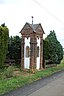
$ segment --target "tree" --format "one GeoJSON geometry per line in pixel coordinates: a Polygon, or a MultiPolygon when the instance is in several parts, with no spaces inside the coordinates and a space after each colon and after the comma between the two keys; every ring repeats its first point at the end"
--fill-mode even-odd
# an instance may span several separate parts
{"type": "Polygon", "coordinates": [[[0,66],[1,68],[4,64],[5,58],[6,60],[6,55],[8,51],[8,44],[9,32],[8,28],[5,26],[5,23],[1,25],[0,28],[0,66]]]}
{"type": "Polygon", "coordinates": [[[45,39],[44,41],[43,39],[43,51],[44,49],[43,53],[44,55],[43,54],[44,58],[44,59],[48,60],[46,59],[49,59],[49,41],[45,39]]]}
{"type": "Polygon", "coordinates": [[[13,36],[9,37],[9,41],[8,50],[9,51],[8,55],[9,59],[14,59],[16,63],[20,60],[21,56],[21,38],[18,36],[14,36],[12,37],[13,36]]]}
{"type": "Polygon", "coordinates": [[[63,56],[64,54],[64,47],[63,49],[63,56]]]}
{"type": "Polygon", "coordinates": [[[51,33],[45,38],[44,43],[44,58],[47,59],[51,60],[53,64],[54,63],[60,63],[63,57],[63,50],[62,46],[59,41],[58,41],[54,30],[49,32],[51,33]]]}

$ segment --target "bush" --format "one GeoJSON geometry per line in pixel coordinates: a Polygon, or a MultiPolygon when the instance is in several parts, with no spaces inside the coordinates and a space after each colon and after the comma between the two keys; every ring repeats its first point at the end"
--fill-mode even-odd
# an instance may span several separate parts
{"type": "Polygon", "coordinates": [[[2,73],[3,78],[9,78],[13,76],[14,67],[12,66],[10,66],[4,70],[3,75],[2,73]]]}
{"type": "Polygon", "coordinates": [[[44,43],[43,47],[44,45],[43,50],[44,54],[43,57],[44,55],[44,60],[51,60],[52,62],[52,63],[56,64],[54,63],[59,64],[60,64],[60,63],[63,58],[63,49],[61,44],[60,43],[57,39],[55,31],[53,30],[54,31],[50,31],[50,33],[45,39],[43,45],[44,43]]]}

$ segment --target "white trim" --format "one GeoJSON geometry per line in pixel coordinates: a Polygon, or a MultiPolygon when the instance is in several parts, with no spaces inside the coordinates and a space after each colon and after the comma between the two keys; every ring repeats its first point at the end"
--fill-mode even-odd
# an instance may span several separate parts
{"type": "Polygon", "coordinates": [[[37,58],[36,61],[37,59],[36,65],[36,69],[39,69],[40,67],[40,38],[37,38],[37,47],[39,47],[39,57],[37,57],[37,58]]]}
{"type": "Polygon", "coordinates": [[[30,65],[30,57],[26,57],[26,46],[29,46],[30,49],[30,36],[27,40],[27,38],[25,38],[25,42],[24,51],[24,67],[25,69],[29,69],[30,65]]]}

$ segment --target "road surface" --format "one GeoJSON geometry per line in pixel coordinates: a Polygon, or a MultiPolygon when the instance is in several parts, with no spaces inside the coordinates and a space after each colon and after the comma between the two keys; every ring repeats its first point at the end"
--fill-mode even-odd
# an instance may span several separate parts
{"type": "Polygon", "coordinates": [[[0,96],[64,96],[64,70],[62,71],[61,71],[57,73],[56,73],[51,76],[44,78],[43,78],[40,80],[36,81],[21,88],[19,88],[13,91],[11,91],[3,95],[0,96]]]}
{"type": "Polygon", "coordinates": [[[45,86],[41,88],[29,95],[27,96],[64,96],[64,75],[62,76],[60,77],[62,78],[59,78],[53,81],[45,86]]]}

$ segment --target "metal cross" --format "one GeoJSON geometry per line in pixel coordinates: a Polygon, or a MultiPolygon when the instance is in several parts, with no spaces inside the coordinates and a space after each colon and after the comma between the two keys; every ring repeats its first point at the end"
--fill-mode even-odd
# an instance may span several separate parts
{"type": "Polygon", "coordinates": [[[31,16],[32,18],[32,25],[33,23],[33,18],[35,17],[31,16]]]}

